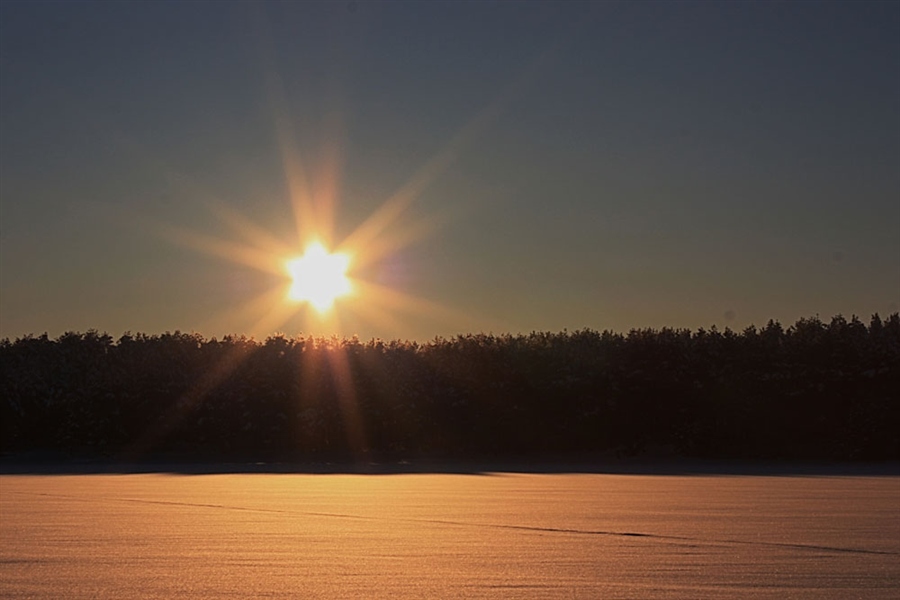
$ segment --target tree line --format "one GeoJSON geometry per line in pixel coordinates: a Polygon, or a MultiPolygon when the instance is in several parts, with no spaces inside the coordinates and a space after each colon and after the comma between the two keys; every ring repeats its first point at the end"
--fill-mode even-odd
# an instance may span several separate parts
{"type": "Polygon", "coordinates": [[[261,342],[241,336],[207,339],[197,333],[125,334],[118,339],[96,331],[0,340],[0,449],[6,454],[46,451],[78,456],[131,460],[391,461],[408,459],[587,459],[599,456],[668,454],[696,458],[870,460],[900,460],[900,317],[896,312],[884,320],[875,314],[867,325],[855,317],[805,318],[786,328],[776,321],[737,332],[727,329],[637,329],[624,333],[589,330],[509,335],[470,334],[425,343],[275,335],[261,342]]]}

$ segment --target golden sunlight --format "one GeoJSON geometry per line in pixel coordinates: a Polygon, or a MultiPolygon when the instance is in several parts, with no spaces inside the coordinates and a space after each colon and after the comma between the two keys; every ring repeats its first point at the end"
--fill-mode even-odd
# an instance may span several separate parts
{"type": "Polygon", "coordinates": [[[346,272],[349,266],[349,257],[344,254],[330,254],[320,243],[316,242],[308,246],[303,256],[289,260],[285,266],[292,280],[288,295],[291,300],[309,303],[320,312],[328,310],[336,299],[351,292],[351,284],[346,272]]]}

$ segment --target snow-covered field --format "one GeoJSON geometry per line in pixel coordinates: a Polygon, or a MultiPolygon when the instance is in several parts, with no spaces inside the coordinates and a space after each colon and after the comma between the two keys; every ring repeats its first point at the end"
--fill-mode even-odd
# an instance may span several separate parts
{"type": "Polygon", "coordinates": [[[598,474],[374,475],[223,474],[217,475],[140,474],[136,475],[8,475],[0,477],[0,598],[389,598],[393,600],[441,598],[900,598],[900,477],[844,477],[609,475],[598,474]]]}

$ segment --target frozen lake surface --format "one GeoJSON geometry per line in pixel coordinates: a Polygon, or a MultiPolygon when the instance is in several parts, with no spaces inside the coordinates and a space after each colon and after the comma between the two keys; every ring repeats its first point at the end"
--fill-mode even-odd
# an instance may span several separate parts
{"type": "Polygon", "coordinates": [[[527,474],[471,475],[435,474],[359,475],[261,474],[0,475],[0,598],[382,598],[395,600],[434,598],[900,598],[900,478],[888,476],[802,476],[527,474]]]}

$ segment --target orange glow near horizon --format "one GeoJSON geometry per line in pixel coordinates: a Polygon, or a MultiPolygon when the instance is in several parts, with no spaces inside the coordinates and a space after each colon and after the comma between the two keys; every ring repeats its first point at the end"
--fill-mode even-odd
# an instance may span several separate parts
{"type": "Polygon", "coordinates": [[[438,219],[422,220],[375,235],[359,235],[371,228],[372,218],[362,223],[355,232],[337,244],[333,251],[325,245],[331,236],[324,232],[320,235],[316,226],[307,226],[316,235],[306,238],[303,254],[291,253],[296,243],[281,241],[263,227],[237,211],[220,203],[210,203],[209,210],[237,235],[227,239],[167,224],[158,224],[157,233],[171,242],[264,273],[276,275],[281,281],[225,312],[211,315],[201,329],[230,330],[264,337],[276,333],[291,320],[299,317],[301,325],[298,333],[322,335],[354,335],[355,331],[342,331],[341,313],[354,317],[349,323],[375,323],[400,332],[404,329],[402,315],[425,316],[437,319],[454,328],[465,328],[471,315],[368,279],[371,267],[405,247],[428,236],[436,227],[438,219]]]}

